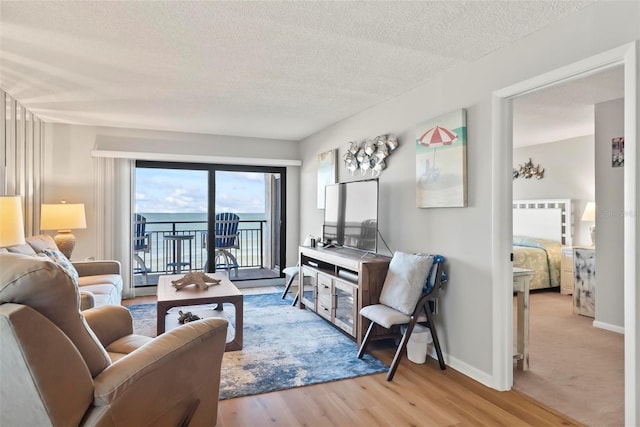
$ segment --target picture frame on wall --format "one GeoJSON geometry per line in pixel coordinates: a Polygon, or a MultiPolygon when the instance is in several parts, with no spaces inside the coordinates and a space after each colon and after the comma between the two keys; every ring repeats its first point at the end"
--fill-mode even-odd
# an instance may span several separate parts
{"type": "Polygon", "coordinates": [[[416,206],[420,208],[461,207],[466,207],[467,203],[466,147],[467,143],[466,112],[463,108],[422,122],[416,125],[416,206]]]}
{"type": "Polygon", "coordinates": [[[334,149],[318,154],[317,191],[317,209],[324,209],[325,205],[325,185],[334,184],[337,182],[337,170],[336,165],[337,149],[334,149]]]}
{"type": "Polygon", "coordinates": [[[624,167],[624,137],[612,138],[612,167],[624,167]]]}

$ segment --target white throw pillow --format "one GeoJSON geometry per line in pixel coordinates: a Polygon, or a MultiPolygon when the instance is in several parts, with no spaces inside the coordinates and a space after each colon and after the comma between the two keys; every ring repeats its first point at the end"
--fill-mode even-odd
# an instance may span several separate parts
{"type": "Polygon", "coordinates": [[[380,296],[379,301],[383,304],[395,309],[405,314],[411,315],[423,291],[429,271],[433,263],[433,258],[429,256],[415,255],[396,251],[390,263],[380,296]]]}

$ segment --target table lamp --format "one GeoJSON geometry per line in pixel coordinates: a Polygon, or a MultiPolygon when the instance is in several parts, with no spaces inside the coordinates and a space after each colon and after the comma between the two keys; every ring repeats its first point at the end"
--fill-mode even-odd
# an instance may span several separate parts
{"type": "Polygon", "coordinates": [[[69,259],[76,244],[76,237],[71,233],[71,229],[86,229],[86,223],[84,204],[68,204],[64,201],[59,204],[41,204],[41,219],[40,226],[41,230],[57,230],[58,234],[53,238],[59,250],[69,259]]]}
{"type": "Polygon", "coordinates": [[[594,225],[589,227],[591,236],[592,245],[595,245],[595,219],[596,213],[595,202],[588,202],[583,213],[581,220],[586,221],[594,222],[594,225]]]}
{"type": "Polygon", "coordinates": [[[0,196],[0,248],[9,247],[25,243],[21,196],[0,196]]]}

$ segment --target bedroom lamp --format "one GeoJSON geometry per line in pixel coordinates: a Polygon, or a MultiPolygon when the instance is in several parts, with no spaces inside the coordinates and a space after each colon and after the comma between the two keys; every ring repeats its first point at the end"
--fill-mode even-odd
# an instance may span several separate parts
{"type": "Polygon", "coordinates": [[[53,238],[59,250],[69,259],[76,244],[76,237],[71,233],[71,229],[86,229],[86,223],[84,204],[68,204],[63,201],[59,204],[41,204],[41,221],[40,226],[41,230],[57,230],[58,234],[53,238]]]}
{"type": "Polygon", "coordinates": [[[594,222],[594,225],[589,227],[591,236],[592,245],[595,245],[595,216],[596,212],[595,207],[595,202],[588,202],[583,213],[581,220],[584,221],[594,222]]]}
{"type": "Polygon", "coordinates": [[[20,196],[0,196],[0,248],[9,247],[25,243],[23,217],[22,212],[22,204],[20,196]]]}

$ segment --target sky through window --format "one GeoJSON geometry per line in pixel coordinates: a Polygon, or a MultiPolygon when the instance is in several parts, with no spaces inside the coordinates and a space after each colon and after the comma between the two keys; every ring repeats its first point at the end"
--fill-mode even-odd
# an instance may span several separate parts
{"type": "MultiPolygon", "coordinates": [[[[207,180],[208,172],[196,170],[141,168],[136,168],[135,185],[135,211],[145,213],[207,213],[207,180]]],[[[265,213],[265,174],[256,172],[244,172],[216,171],[216,212],[252,213],[265,213]]]]}

